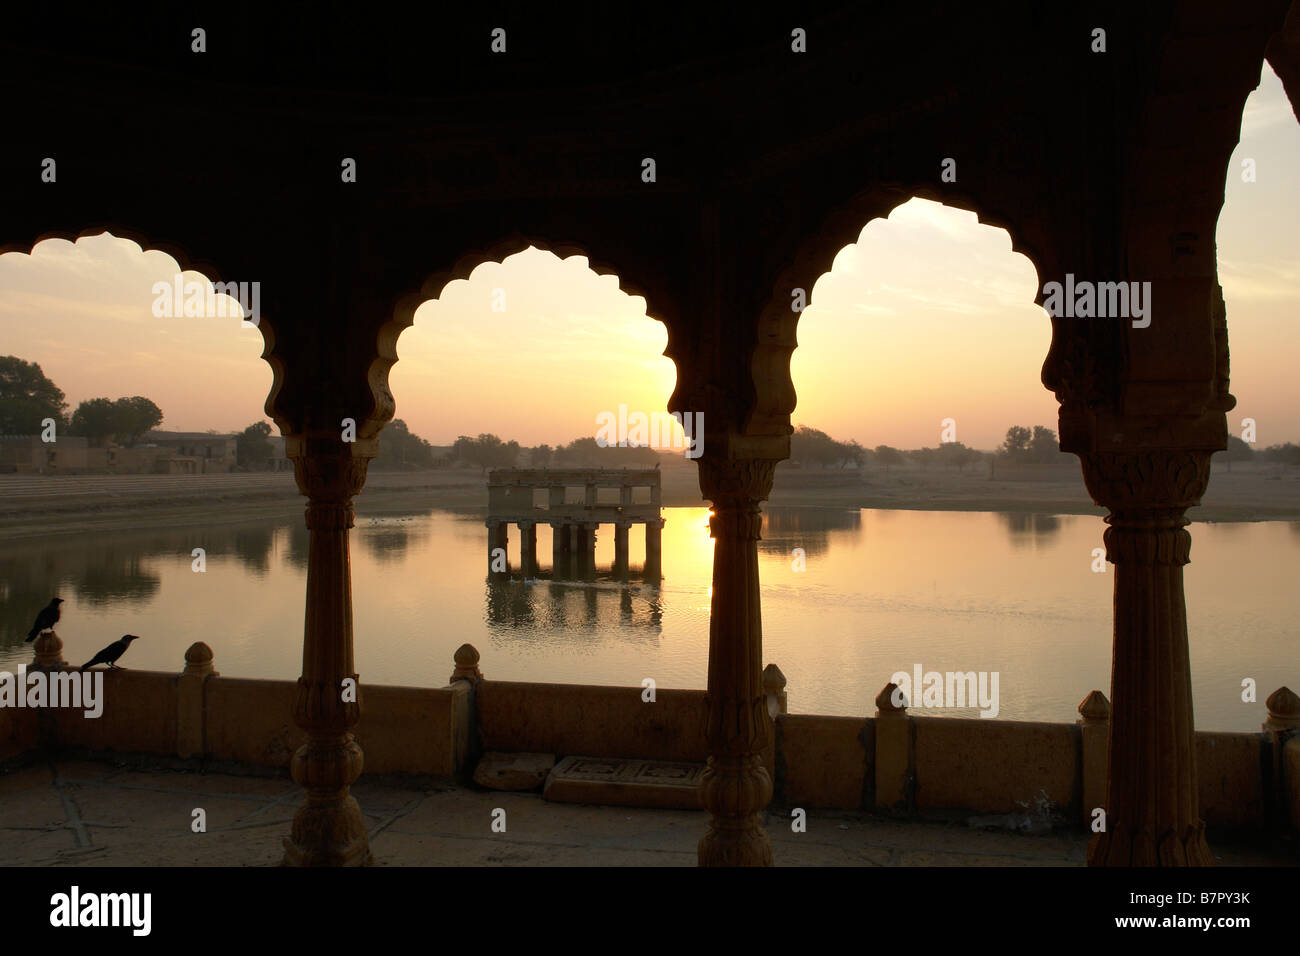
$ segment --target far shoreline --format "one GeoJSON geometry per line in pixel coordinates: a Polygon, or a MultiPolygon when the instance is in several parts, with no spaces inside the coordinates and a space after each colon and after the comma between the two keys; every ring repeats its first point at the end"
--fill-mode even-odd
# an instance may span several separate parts
{"type": "MultiPolygon", "coordinates": [[[[54,536],[248,522],[269,518],[301,517],[305,504],[290,473],[193,476],[0,476],[0,543],[54,536]]],[[[995,480],[982,473],[896,468],[887,473],[872,468],[864,473],[811,470],[780,466],[766,507],[983,512],[1104,516],[1107,512],[1090,501],[1080,477],[1037,481],[995,480]]],[[[358,519],[438,510],[487,511],[485,476],[469,469],[446,469],[416,472],[373,471],[354,505],[358,519]]],[[[1192,522],[1300,521],[1300,470],[1238,468],[1216,469],[1203,504],[1188,510],[1192,522]]],[[[663,507],[709,507],[699,490],[696,470],[686,461],[663,468],[663,507]]]]}

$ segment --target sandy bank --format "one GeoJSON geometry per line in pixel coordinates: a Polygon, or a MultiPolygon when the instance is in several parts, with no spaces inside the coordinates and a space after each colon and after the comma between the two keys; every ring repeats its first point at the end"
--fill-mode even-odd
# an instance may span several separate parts
{"type": "MultiPolygon", "coordinates": [[[[301,514],[305,503],[290,473],[271,475],[156,476],[0,476],[0,540],[144,527],[179,527],[301,514]]],[[[982,471],[894,469],[888,474],[873,469],[862,475],[782,467],[778,471],[769,506],[980,511],[1068,514],[1105,514],[1088,496],[1081,480],[995,481],[982,471]]],[[[1300,520],[1300,470],[1254,469],[1238,465],[1235,470],[1217,469],[1202,505],[1188,512],[1193,521],[1300,520]]],[[[373,472],[355,506],[361,516],[444,508],[487,508],[485,481],[476,471],[373,472]]],[[[664,506],[704,507],[694,467],[676,466],[663,471],[664,506]]]]}

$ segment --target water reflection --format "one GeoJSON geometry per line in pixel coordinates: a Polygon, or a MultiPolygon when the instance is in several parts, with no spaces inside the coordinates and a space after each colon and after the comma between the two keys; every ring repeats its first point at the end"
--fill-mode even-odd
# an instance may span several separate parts
{"type": "MultiPolygon", "coordinates": [[[[874,696],[897,669],[999,672],[1002,719],[1074,721],[1077,703],[1089,690],[1109,688],[1114,574],[1091,574],[1089,553],[1101,545],[1104,522],[1097,516],[1000,515],[985,513],[780,508],[766,514],[760,557],[764,658],[787,673],[794,711],[858,717],[872,712],[874,696]],[[790,560],[795,546],[808,552],[806,566],[790,560]]],[[[359,516],[351,539],[356,665],[369,683],[442,687],[455,649],[468,641],[480,649],[489,679],[637,686],[650,675],[663,687],[704,687],[707,682],[713,552],[706,508],[665,508],[662,584],[553,581],[484,583],[484,512],[435,512],[405,518],[359,516]]],[[[232,525],[88,534],[0,543],[0,669],[13,670],[33,655],[23,640],[37,611],[54,595],[69,599],[59,631],[68,659],[84,660],[121,633],[145,634],[128,667],[175,672],[193,641],[207,641],[224,676],[294,680],[301,671],[308,535],[300,514],[232,525]],[[206,574],[192,572],[194,547],[207,551],[206,574]]],[[[1185,571],[1196,726],[1209,730],[1255,731],[1264,719],[1263,698],[1279,685],[1296,685],[1294,643],[1299,593],[1290,585],[1300,544],[1300,521],[1194,525],[1193,561],[1185,571]],[[1240,700],[1241,675],[1252,675],[1263,689],[1253,705],[1240,700]]],[[[602,571],[615,563],[613,535],[600,534],[594,558],[602,571]]],[[[538,541],[543,561],[552,554],[549,537],[538,541]]],[[[644,553],[634,531],[631,554],[644,553]]]]}
{"type": "Polygon", "coordinates": [[[254,579],[270,575],[277,541],[286,543],[285,556],[292,566],[306,567],[308,532],[298,523],[283,520],[254,522],[236,526],[187,528],[141,532],[116,532],[108,535],[62,536],[38,543],[21,541],[0,544],[0,647],[9,648],[22,644],[36,612],[53,596],[76,597],[76,606],[64,606],[65,621],[78,609],[128,610],[149,607],[162,592],[162,568],[169,563],[193,569],[194,549],[203,548],[205,563],[232,557],[254,579]]]}
{"type": "Polygon", "coordinates": [[[412,516],[396,517],[371,517],[364,524],[358,521],[359,532],[357,536],[365,550],[379,562],[385,564],[400,564],[411,547],[420,543],[429,537],[428,527],[415,525],[412,516]]]}
{"type": "Polygon", "coordinates": [[[122,603],[133,604],[147,602],[159,591],[161,578],[144,564],[145,556],[135,553],[122,554],[112,549],[105,554],[87,562],[73,582],[77,597],[91,606],[103,606],[122,603]]]}
{"type": "Polygon", "coordinates": [[[647,631],[657,634],[661,631],[663,614],[660,589],[653,585],[624,584],[612,582],[489,580],[486,589],[486,618],[490,629],[500,633],[541,628],[546,630],[577,629],[609,633],[624,629],[647,631]]]}
{"type": "Polygon", "coordinates": [[[806,557],[818,557],[830,551],[832,532],[843,532],[856,536],[860,531],[862,524],[861,510],[799,508],[775,506],[765,509],[759,547],[760,553],[788,556],[794,548],[803,548],[806,557]]]}
{"type": "Polygon", "coordinates": [[[1016,548],[1032,547],[1036,548],[1046,543],[1060,533],[1062,525],[1060,516],[1048,514],[1008,512],[998,512],[997,517],[1007,532],[1010,543],[1016,548]]]}

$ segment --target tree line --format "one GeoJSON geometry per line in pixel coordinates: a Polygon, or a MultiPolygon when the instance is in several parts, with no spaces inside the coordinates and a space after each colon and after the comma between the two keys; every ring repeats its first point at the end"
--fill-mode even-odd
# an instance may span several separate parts
{"type": "MultiPolygon", "coordinates": [[[[85,437],[95,447],[112,441],[130,448],[163,422],[163,411],[146,396],[88,398],[69,414],[65,394],[36,364],[11,355],[0,357],[0,435],[15,436],[40,435],[48,418],[54,420],[59,433],[85,437]]],[[[422,469],[462,464],[486,470],[517,466],[525,454],[531,467],[649,467],[661,461],[659,452],[649,447],[600,447],[594,438],[580,438],[556,447],[544,444],[528,448],[490,433],[458,437],[447,454],[439,455],[434,445],[410,431],[403,419],[396,419],[384,428],[375,467],[397,469],[422,469]]],[[[959,468],[985,460],[990,455],[957,442],[942,442],[938,447],[904,450],[882,444],[870,449],[853,440],[840,442],[821,430],[799,425],[791,437],[791,460],[805,467],[837,468],[879,466],[886,470],[909,463],[925,468],[932,465],[959,468]]],[[[1012,426],[993,455],[1004,461],[1039,464],[1073,460],[1073,456],[1060,452],[1055,430],[1042,425],[1012,426]]],[[[1257,450],[1237,436],[1229,436],[1227,451],[1219,453],[1227,463],[1256,461],[1300,466],[1300,445],[1288,442],[1257,450]]],[[[238,467],[256,470],[264,466],[273,453],[270,424],[257,421],[237,435],[238,467]]]]}
{"type": "Polygon", "coordinates": [[[129,447],[135,444],[163,421],[163,412],[154,402],[143,396],[122,397],[115,400],[105,397],[83,400],[70,415],[65,393],[45,375],[38,364],[11,355],[0,357],[0,434],[12,436],[40,435],[45,429],[45,421],[53,420],[57,433],[85,437],[90,445],[101,446],[110,440],[129,447]]]}

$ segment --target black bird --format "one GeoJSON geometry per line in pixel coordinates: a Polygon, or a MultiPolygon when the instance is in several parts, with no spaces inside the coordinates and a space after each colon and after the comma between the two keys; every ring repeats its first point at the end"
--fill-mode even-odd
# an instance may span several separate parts
{"type": "Polygon", "coordinates": [[[51,629],[60,620],[61,614],[60,605],[64,600],[56,597],[51,599],[48,605],[39,612],[25,642],[32,642],[39,634],[51,629]]]}
{"type": "Polygon", "coordinates": [[[99,652],[88,662],[79,669],[83,671],[99,663],[107,663],[110,668],[116,668],[116,662],[127,649],[133,641],[140,638],[135,635],[126,634],[119,640],[112,643],[99,652]]]}

